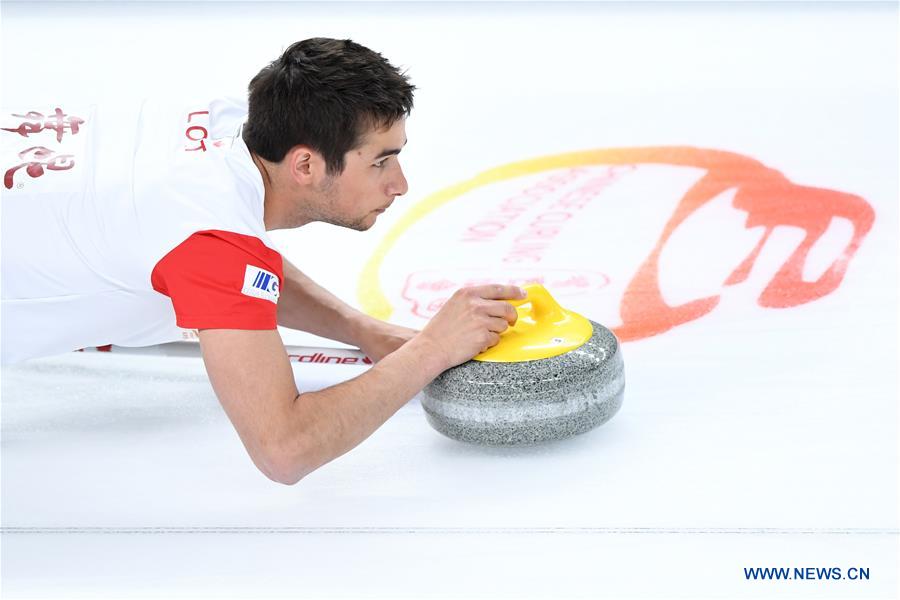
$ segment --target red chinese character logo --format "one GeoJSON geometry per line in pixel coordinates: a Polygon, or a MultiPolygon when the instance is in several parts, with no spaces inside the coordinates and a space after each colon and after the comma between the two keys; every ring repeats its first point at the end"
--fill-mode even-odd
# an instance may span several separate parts
{"type": "Polygon", "coordinates": [[[36,146],[27,149],[19,153],[19,157],[26,161],[6,171],[4,178],[4,184],[7,189],[12,189],[13,183],[13,177],[16,171],[24,167],[27,174],[33,178],[41,177],[44,173],[44,168],[55,171],[68,170],[74,166],[74,159],[73,155],[58,155],[53,151],[42,146],[36,146]]]}
{"type": "Polygon", "coordinates": [[[60,108],[56,108],[53,115],[47,116],[35,111],[29,111],[25,115],[13,114],[14,117],[25,119],[17,128],[0,128],[5,131],[16,133],[24,137],[46,130],[51,130],[56,131],[56,140],[61,143],[63,135],[66,130],[73,134],[77,134],[79,130],[79,126],[86,121],[78,117],[66,115],[60,108]]]}

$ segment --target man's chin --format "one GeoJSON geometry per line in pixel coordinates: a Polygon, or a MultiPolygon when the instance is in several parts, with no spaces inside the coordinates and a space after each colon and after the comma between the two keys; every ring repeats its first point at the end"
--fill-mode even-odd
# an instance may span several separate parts
{"type": "Polygon", "coordinates": [[[354,230],[359,231],[366,231],[370,229],[375,223],[376,219],[374,218],[367,217],[363,219],[355,222],[349,223],[335,223],[340,226],[354,230]]]}
{"type": "Polygon", "coordinates": [[[333,225],[358,231],[365,231],[371,228],[374,224],[377,217],[377,213],[371,213],[360,219],[354,222],[335,219],[321,219],[320,221],[333,225]]]}

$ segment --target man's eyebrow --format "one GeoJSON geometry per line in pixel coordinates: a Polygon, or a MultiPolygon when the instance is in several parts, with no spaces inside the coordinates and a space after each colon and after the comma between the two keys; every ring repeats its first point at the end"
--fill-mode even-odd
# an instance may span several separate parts
{"type": "MultiPolygon", "coordinates": [[[[376,156],[373,160],[377,160],[389,156],[399,154],[401,151],[401,149],[385,149],[387,150],[382,150],[382,152],[376,156]]],[[[409,139],[405,140],[403,145],[405,146],[409,139]]]]}

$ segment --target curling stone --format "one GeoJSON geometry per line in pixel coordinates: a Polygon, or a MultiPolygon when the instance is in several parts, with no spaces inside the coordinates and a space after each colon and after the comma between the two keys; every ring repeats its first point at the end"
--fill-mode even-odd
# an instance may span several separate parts
{"type": "Polygon", "coordinates": [[[528,445],[565,438],[588,431],[608,421],[621,407],[624,391],[624,366],[618,340],[609,329],[578,314],[562,308],[541,284],[524,285],[528,297],[510,301],[519,313],[516,324],[501,333],[499,343],[468,361],[443,372],[423,390],[421,400],[428,422],[437,431],[453,439],[482,445],[499,446],[528,445]]]}

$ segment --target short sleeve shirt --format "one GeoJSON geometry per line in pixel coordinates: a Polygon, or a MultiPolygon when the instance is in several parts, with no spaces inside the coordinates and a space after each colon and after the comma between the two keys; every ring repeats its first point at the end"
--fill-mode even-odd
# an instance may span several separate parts
{"type": "Polygon", "coordinates": [[[273,329],[277,326],[277,304],[283,276],[282,258],[265,232],[263,181],[240,134],[246,115],[246,102],[225,97],[196,102],[154,98],[131,104],[74,105],[54,103],[3,109],[0,115],[0,157],[4,174],[2,206],[2,361],[6,363],[100,345],[142,346],[183,339],[188,328],[273,329]]]}

